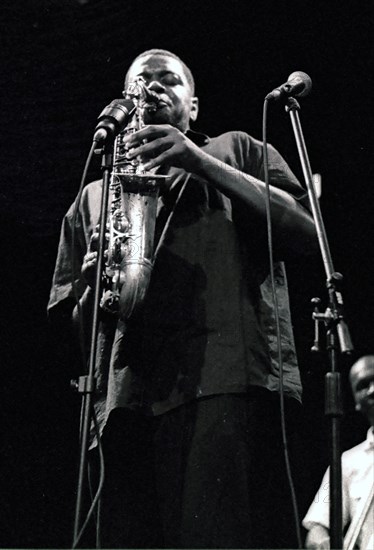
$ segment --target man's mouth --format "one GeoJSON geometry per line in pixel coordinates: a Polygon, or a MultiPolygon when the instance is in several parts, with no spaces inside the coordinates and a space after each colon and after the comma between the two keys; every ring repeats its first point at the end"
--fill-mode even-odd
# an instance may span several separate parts
{"type": "Polygon", "coordinates": [[[169,104],[161,100],[156,103],[152,103],[146,104],[145,108],[148,114],[152,116],[153,115],[154,115],[159,111],[163,110],[164,108],[169,106],[169,104]]]}

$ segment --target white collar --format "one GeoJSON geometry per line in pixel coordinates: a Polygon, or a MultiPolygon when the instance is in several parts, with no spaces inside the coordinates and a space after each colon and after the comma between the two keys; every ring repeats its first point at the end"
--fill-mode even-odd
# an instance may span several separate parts
{"type": "Polygon", "coordinates": [[[367,437],[365,441],[366,445],[365,446],[365,450],[374,449],[374,427],[370,427],[367,433],[367,437]]]}

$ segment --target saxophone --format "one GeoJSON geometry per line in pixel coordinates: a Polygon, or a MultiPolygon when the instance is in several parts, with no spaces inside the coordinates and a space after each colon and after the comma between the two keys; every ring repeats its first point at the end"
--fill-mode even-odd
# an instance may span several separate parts
{"type": "Polygon", "coordinates": [[[136,107],[134,116],[129,124],[114,140],[113,163],[109,186],[110,194],[110,201],[106,231],[108,244],[103,275],[103,292],[100,305],[104,310],[117,315],[124,320],[128,319],[136,308],[143,302],[148,287],[153,266],[153,256],[154,236],[160,180],[167,177],[145,171],[140,158],[128,160],[123,140],[128,135],[144,127],[144,109],[157,110],[157,95],[147,89],[143,78],[139,77],[129,84],[123,95],[133,100],[136,107]]]}

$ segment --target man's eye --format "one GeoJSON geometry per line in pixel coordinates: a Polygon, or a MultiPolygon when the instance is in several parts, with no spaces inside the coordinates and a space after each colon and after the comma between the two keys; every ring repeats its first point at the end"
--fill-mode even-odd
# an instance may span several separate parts
{"type": "Polygon", "coordinates": [[[167,74],[162,77],[162,82],[168,85],[172,85],[170,86],[176,85],[180,83],[180,80],[178,76],[173,74],[167,74]]]}

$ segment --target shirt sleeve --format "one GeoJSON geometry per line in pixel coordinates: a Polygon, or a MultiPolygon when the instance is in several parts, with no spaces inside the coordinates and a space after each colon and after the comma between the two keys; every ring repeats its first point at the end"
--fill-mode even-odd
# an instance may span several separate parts
{"type": "Polygon", "coordinates": [[[329,530],[329,472],[328,468],[324,475],[319,489],[316,494],[312,503],[309,508],[307,513],[302,522],[303,527],[310,530],[314,524],[320,524],[329,530]]]}
{"type": "MultiPolygon", "coordinates": [[[[270,185],[285,191],[291,195],[305,206],[309,207],[309,202],[306,189],[302,186],[286,161],[274,146],[267,144],[269,181],[270,185]]],[[[252,174],[259,179],[263,181],[265,180],[263,152],[263,146],[260,141],[248,135],[244,151],[244,171],[252,174]]]]}
{"type": "MultiPolygon", "coordinates": [[[[329,529],[330,521],[330,483],[329,479],[330,475],[330,469],[328,468],[324,475],[319,489],[307,513],[302,522],[303,527],[309,530],[316,524],[322,525],[327,529],[329,529]]],[[[349,521],[349,495],[347,477],[343,471],[342,480],[342,517],[343,527],[345,527],[349,521]]]]}
{"type": "MultiPolygon", "coordinates": [[[[308,195],[282,156],[273,146],[268,144],[268,166],[270,191],[277,189],[279,192],[272,192],[272,219],[274,223],[273,238],[275,257],[279,260],[287,260],[296,254],[309,255],[316,253],[316,237],[314,224],[312,218],[308,195]]],[[[263,147],[261,142],[249,135],[239,131],[236,135],[235,145],[237,168],[264,183],[263,147]]],[[[232,198],[232,203],[237,223],[245,228],[248,233],[256,234],[256,242],[266,243],[267,235],[267,228],[264,216],[260,217],[248,214],[247,204],[243,201],[232,198]]]]}
{"type": "Polygon", "coordinates": [[[72,310],[75,302],[75,291],[79,298],[83,295],[86,285],[82,280],[81,275],[81,267],[84,255],[87,249],[87,243],[83,228],[82,216],[80,210],[74,217],[75,206],[74,202],[63,219],[60,235],[56,262],[47,310],[49,315],[59,309],[59,306],[72,310]],[[75,290],[73,286],[73,269],[74,273],[75,290]],[[75,224],[75,231],[72,230],[75,224]]]}

